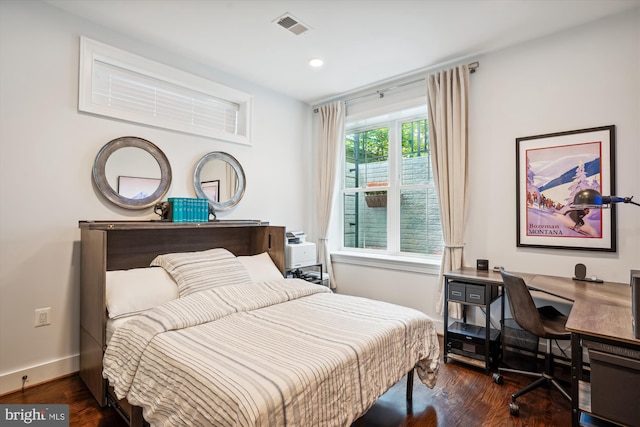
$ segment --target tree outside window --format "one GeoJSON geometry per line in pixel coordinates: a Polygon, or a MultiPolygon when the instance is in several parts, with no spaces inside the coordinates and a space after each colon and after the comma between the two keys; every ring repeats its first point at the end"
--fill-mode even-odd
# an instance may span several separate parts
{"type": "Polygon", "coordinates": [[[441,255],[443,245],[441,223],[430,163],[428,137],[428,125],[426,117],[389,121],[365,128],[348,130],[345,140],[345,152],[343,202],[344,211],[343,224],[343,246],[347,248],[377,250],[393,254],[407,253],[426,255],[441,255]]]}

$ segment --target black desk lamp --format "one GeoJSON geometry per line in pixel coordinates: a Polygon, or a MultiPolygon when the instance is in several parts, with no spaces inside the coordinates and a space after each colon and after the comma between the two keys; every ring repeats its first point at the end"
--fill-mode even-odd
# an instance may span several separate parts
{"type": "Polygon", "coordinates": [[[633,196],[631,197],[603,196],[595,190],[589,189],[581,191],[574,196],[573,206],[579,208],[591,208],[589,209],[608,207],[612,204],[621,203],[630,203],[640,207],[640,203],[632,201],[633,196]]]}

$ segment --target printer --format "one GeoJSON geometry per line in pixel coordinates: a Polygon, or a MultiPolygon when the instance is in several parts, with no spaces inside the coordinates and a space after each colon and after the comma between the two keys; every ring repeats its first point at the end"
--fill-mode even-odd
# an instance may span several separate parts
{"type": "Polygon", "coordinates": [[[297,232],[286,232],[287,241],[285,245],[285,268],[292,269],[313,265],[317,263],[316,250],[316,245],[311,242],[306,242],[306,235],[302,232],[297,232]]]}
{"type": "Polygon", "coordinates": [[[290,244],[305,243],[306,241],[306,234],[302,231],[287,231],[286,234],[287,243],[290,244]]]}

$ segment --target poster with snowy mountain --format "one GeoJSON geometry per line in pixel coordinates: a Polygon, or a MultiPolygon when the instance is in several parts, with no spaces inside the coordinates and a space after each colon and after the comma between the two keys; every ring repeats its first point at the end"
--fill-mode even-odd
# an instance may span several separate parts
{"type": "Polygon", "coordinates": [[[120,196],[132,199],[143,199],[149,197],[157,190],[160,185],[160,178],[133,177],[129,176],[118,176],[118,186],[117,191],[120,196]]]}
{"type": "Polygon", "coordinates": [[[517,198],[518,246],[526,246],[605,251],[615,251],[614,209],[590,209],[572,205],[575,195],[583,190],[592,189],[606,195],[613,194],[613,183],[615,126],[604,127],[521,138],[516,138],[517,152],[517,198]]]}

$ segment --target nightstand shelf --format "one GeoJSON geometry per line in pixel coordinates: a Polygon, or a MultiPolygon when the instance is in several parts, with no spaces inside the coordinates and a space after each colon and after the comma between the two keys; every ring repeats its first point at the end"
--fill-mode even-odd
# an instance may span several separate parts
{"type": "Polygon", "coordinates": [[[317,284],[325,286],[329,286],[328,279],[323,272],[323,263],[317,263],[306,266],[289,269],[286,270],[286,278],[298,278],[302,279],[311,283],[317,284]]]}
{"type": "MultiPolygon", "coordinates": [[[[502,298],[501,289],[502,282],[498,280],[490,280],[486,277],[476,277],[449,272],[445,274],[445,298],[444,305],[445,309],[444,338],[445,345],[443,350],[445,363],[451,360],[468,364],[485,370],[486,375],[490,373],[491,368],[497,366],[501,358],[502,349],[501,340],[501,330],[492,328],[489,315],[492,303],[502,298]],[[485,326],[466,324],[466,313],[467,307],[480,307],[485,314],[485,326]],[[463,320],[449,324],[448,313],[448,302],[454,302],[462,304],[463,320]]],[[[501,307],[502,314],[500,319],[504,318],[504,306],[502,302],[501,307]]]]}

